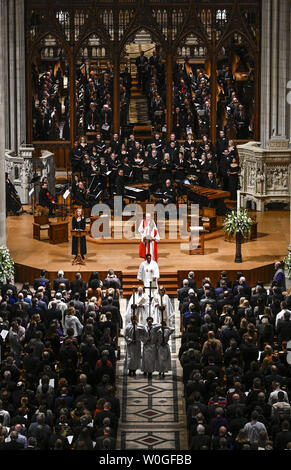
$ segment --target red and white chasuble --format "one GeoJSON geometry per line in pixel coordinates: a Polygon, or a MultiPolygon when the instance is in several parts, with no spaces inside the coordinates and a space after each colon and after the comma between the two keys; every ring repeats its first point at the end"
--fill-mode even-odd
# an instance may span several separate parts
{"type": "Polygon", "coordinates": [[[159,234],[155,223],[152,219],[148,220],[149,219],[143,219],[138,230],[141,235],[141,238],[139,250],[139,256],[145,259],[147,254],[151,254],[153,260],[157,262],[158,258],[157,248],[157,244],[160,240],[159,234]],[[154,239],[150,241],[147,240],[143,241],[146,236],[150,236],[154,239]]]}

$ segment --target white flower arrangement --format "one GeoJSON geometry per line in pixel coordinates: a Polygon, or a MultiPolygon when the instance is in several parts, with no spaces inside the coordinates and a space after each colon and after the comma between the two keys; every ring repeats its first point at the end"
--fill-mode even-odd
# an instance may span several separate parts
{"type": "Polygon", "coordinates": [[[248,214],[247,209],[242,209],[238,210],[233,210],[228,214],[224,220],[223,228],[225,233],[226,232],[231,236],[235,235],[236,233],[240,233],[243,237],[247,237],[249,235],[251,228],[252,223],[253,225],[253,220],[248,214]]]}
{"type": "Polygon", "coordinates": [[[291,253],[289,250],[288,254],[283,261],[286,269],[287,269],[288,273],[288,276],[290,279],[291,275],[291,253]]]}
{"type": "Polygon", "coordinates": [[[8,248],[4,246],[0,246],[0,282],[5,283],[6,283],[6,279],[11,278],[14,276],[14,263],[12,259],[8,248]]]}

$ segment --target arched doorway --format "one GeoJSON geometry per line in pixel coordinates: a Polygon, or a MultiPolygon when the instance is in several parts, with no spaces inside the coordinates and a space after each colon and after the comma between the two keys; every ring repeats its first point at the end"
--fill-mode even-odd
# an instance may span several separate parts
{"type": "Polygon", "coordinates": [[[113,66],[111,52],[105,41],[95,31],[82,40],[75,57],[75,136],[85,135],[89,141],[94,140],[97,132],[101,132],[106,139],[110,134],[112,126],[113,114],[113,66]]]}
{"type": "Polygon", "coordinates": [[[46,34],[35,46],[31,60],[31,107],[32,139],[36,141],[65,141],[70,140],[69,114],[70,98],[69,61],[65,50],[62,44],[58,38],[51,34],[46,34]]]}
{"type": "Polygon", "coordinates": [[[153,131],[158,131],[162,133],[166,133],[165,122],[166,124],[166,87],[165,56],[161,41],[145,28],[140,28],[128,36],[124,42],[121,53],[120,68],[121,78],[126,70],[131,77],[130,103],[127,123],[130,129],[140,140],[145,141],[149,140],[153,131]]]}
{"type": "Polygon", "coordinates": [[[224,130],[229,138],[239,140],[245,140],[254,138],[255,132],[255,74],[257,73],[255,65],[255,59],[249,44],[239,32],[234,32],[226,38],[217,54],[217,84],[218,88],[217,111],[217,130],[224,130]]]}
{"type": "Polygon", "coordinates": [[[174,83],[172,131],[176,133],[177,138],[182,139],[186,139],[188,133],[192,134],[195,139],[201,139],[204,134],[210,139],[211,121],[211,63],[207,46],[200,37],[193,32],[189,32],[179,42],[176,53],[176,59],[173,68],[173,79],[174,83]]]}

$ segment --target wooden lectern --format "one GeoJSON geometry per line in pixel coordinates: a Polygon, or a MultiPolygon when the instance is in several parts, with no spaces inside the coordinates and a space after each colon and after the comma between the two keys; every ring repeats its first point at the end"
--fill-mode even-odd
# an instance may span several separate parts
{"type": "Polygon", "coordinates": [[[77,264],[85,265],[86,264],[84,260],[82,259],[80,251],[80,241],[81,237],[86,236],[87,232],[86,230],[71,230],[71,235],[75,237],[77,237],[77,258],[73,260],[72,264],[74,265],[77,264]]]}

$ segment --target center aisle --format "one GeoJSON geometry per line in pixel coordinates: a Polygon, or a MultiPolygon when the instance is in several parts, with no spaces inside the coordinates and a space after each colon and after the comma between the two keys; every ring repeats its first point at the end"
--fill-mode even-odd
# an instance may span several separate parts
{"type": "MultiPolygon", "coordinates": [[[[116,449],[121,450],[129,450],[136,449],[151,450],[156,449],[187,450],[187,434],[185,404],[183,394],[182,370],[178,357],[181,336],[178,313],[176,314],[175,331],[171,338],[172,371],[167,373],[164,379],[160,379],[158,372],[154,372],[151,381],[138,369],[136,377],[128,377],[126,363],[126,345],[123,337],[120,338],[121,358],[117,366],[117,395],[120,399],[121,413],[116,449]]],[[[124,320],[127,303],[127,299],[121,299],[121,312],[124,320]]],[[[174,302],[175,312],[178,312],[178,303],[175,298],[174,302]]]]}

